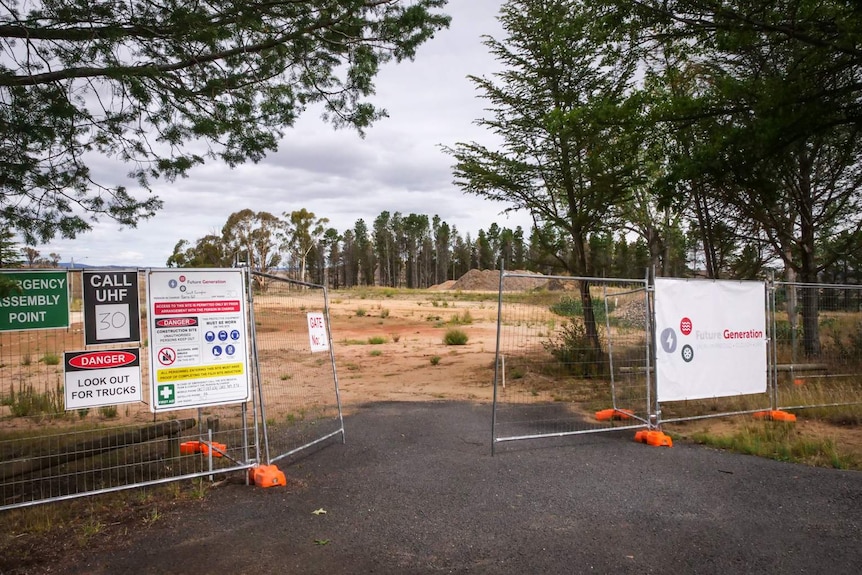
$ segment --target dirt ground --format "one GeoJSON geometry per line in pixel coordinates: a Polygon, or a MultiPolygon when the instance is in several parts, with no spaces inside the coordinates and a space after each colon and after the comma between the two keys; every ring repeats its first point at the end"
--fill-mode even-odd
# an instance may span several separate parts
{"type": "Polygon", "coordinates": [[[438,399],[451,399],[491,401],[493,396],[493,369],[496,340],[496,302],[438,300],[419,297],[408,299],[372,299],[340,298],[336,296],[332,299],[330,312],[340,388],[345,407],[369,401],[424,401],[438,399]],[[449,346],[442,341],[446,331],[453,328],[463,330],[469,338],[465,345],[449,346]],[[471,318],[470,323],[454,325],[453,318],[463,318],[466,313],[471,318]],[[368,344],[369,338],[383,338],[385,342],[378,344],[368,344]]]}

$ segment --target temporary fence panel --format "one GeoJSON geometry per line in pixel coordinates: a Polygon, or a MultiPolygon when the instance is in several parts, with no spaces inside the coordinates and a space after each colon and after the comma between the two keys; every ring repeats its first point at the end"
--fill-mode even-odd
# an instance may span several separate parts
{"type": "Polygon", "coordinates": [[[646,281],[618,280],[548,276],[503,271],[500,280],[492,430],[493,443],[643,427],[648,425],[650,404],[649,303],[646,281]]]}
{"type": "MultiPolygon", "coordinates": [[[[0,494],[0,509],[17,507],[248,468],[254,463],[257,451],[252,413],[244,403],[152,413],[150,402],[148,331],[145,306],[128,306],[141,316],[124,318],[140,324],[138,333],[123,326],[117,308],[101,308],[101,319],[112,323],[103,325],[102,340],[115,340],[125,333],[140,341],[106,344],[86,345],[81,270],[59,272],[68,285],[68,312],[64,327],[38,328],[39,317],[22,306],[37,300],[6,300],[3,307],[9,319],[9,305],[21,306],[14,319],[31,318],[38,323],[19,330],[4,326],[0,333],[0,494]],[[70,352],[111,352],[89,355],[90,361],[137,355],[140,376],[124,367],[122,375],[87,376],[84,372],[68,371],[70,352]]],[[[137,290],[133,297],[143,302],[146,272],[135,270],[137,290]]],[[[119,301],[113,292],[108,298],[113,306],[119,301]]]]}
{"type": "Polygon", "coordinates": [[[767,313],[766,285],[762,282],[746,281],[721,281],[698,279],[655,278],[655,288],[656,420],[657,424],[770,410],[767,313]]]}
{"type": "Polygon", "coordinates": [[[862,400],[862,286],[775,282],[773,294],[775,352],[774,356],[775,382],[775,400],[777,408],[783,410],[861,404],[862,400]]]}
{"type": "Polygon", "coordinates": [[[327,292],[324,286],[294,281],[273,275],[254,273],[253,315],[255,332],[255,354],[260,388],[264,434],[267,439],[264,458],[269,464],[293,456],[311,447],[331,439],[344,438],[344,428],[330,328],[327,292]]]}

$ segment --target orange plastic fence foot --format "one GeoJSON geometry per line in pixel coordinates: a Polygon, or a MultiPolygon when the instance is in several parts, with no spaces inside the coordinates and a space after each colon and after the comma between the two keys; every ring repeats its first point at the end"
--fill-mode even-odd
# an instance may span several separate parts
{"type": "Polygon", "coordinates": [[[276,465],[262,465],[253,467],[249,470],[250,480],[252,480],[256,486],[265,488],[270,487],[286,485],[286,479],[284,473],[278,469],[276,465]]]}
{"type": "Polygon", "coordinates": [[[642,430],[635,433],[635,441],[643,443],[652,446],[661,446],[672,447],[673,445],[672,438],[660,431],[654,430],[642,430]]]}
{"type": "Polygon", "coordinates": [[[222,457],[227,449],[226,444],[214,442],[210,445],[202,441],[188,441],[180,444],[180,453],[183,455],[188,455],[198,453],[208,456],[211,450],[213,457],[222,457]]]}
{"type": "Polygon", "coordinates": [[[780,410],[770,410],[756,412],[752,415],[758,419],[764,419],[773,421],[792,422],[796,422],[796,415],[780,410]]]}
{"type": "Polygon", "coordinates": [[[607,409],[596,412],[595,416],[598,421],[623,420],[631,419],[634,415],[633,411],[612,408],[611,409],[607,409]]]}

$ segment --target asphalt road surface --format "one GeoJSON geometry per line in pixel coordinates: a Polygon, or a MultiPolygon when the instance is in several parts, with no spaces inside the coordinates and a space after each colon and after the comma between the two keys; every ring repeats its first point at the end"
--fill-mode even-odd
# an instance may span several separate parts
{"type": "Polygon", "coordinates": [[[58,570],[72,573],[307,574],[373,573],[384,574],[465,573],[497,574],[654,573],[859,574],[862,570],[862,473],[812,468],[677,443],[673,448],[651,447],[633,441],[632,431],[499,445],[495,457],[490,454],[490,406],[467,403],[370,403],[346,419],[346,443],[329,444],[290,466],[284,466],[290,486],[259,489],[233,481],[212,490],[205,501],[130,534],[128,541],[109,554],[99,553],[58,570]]]}

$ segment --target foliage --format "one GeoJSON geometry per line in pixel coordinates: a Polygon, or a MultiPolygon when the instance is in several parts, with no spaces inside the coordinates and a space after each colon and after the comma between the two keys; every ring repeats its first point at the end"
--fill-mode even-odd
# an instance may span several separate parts
{"type": "Polygon", "coordinates": [[[129,164],[133,181],[147,191],[153,179],[185,176],[191,168],[213,157],[232,166],[261,159],[276,147],[281,136],[309,106],[320,105],[325,120],[362,131],[386,113],[367,100],[375,93],[373,80],[383,63],[413,58],[418,47],[447,25],[450,18],[437,12],[446,0],[377,1],[363,0],[239,3],[223,0],[200,3],[175,2],[60,2],[6,3],[0,11],[0,49],[4,65],[0,70],[0,159],[0,212],[5,228],[19,230],[27,243],[59,236],[72,237],[90,228],[89,219],[105,216],[129,227],[155,214],[162,204],[156,196],[137,197],[123,186],[98,181],[87,160],[101,156],[129,164]]]}
{"type": "MultiPolygon", "coordinates": [[[[574,318],[583,316],[583,305],[580,299],[568,297],[564,297],[550,306],[550,310],[554,313],[560,316],[574,318]]],[[[593,300],[593,312],[597,322],[604,323],[608,313],[614,311],[615,305],[613,301],[607,301],[607,313],[604,300],[593,300]]]]}
{"type": "Polygon", "coordinates": [[[467,333],[459,329],[454,328],[446,331],[446,332],[443,338],[443,343],[446,345],[465,345],[468,341],[468,337],[467,333]]]}
{"type": "Polygon", "coordinates": [[[0,268],[11,268],[20,267],[22,262],[20,258],[21,252],[18,247],[15,235],[10,229],[0,230],[0,268]]]}
{"type": "Polygon", "coordinates": [[[283,226],[283,240],[282,247],[289,249],[299,263],[300,269],[299,281],[306,281],[307,262],[309,254],[324,235],[325,231],[325,225],[329,220],[325,218],[316,218],[315,214],[304,209],[282,214],[288,220],[283,226]]]}
{"type": "Polygon", "coordinates": [[[11,384],[7,398],[3,401],[10,407],[10,413],[15,417],[26,417],[40,415],[55,415],[64,413],[64,400],[63,391],[58,382],[56,388],[41,392],[37,391],[31,384],[21,384],[17,386],[11,384]]]}

